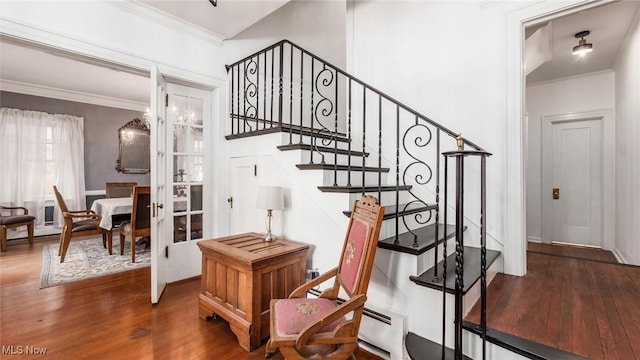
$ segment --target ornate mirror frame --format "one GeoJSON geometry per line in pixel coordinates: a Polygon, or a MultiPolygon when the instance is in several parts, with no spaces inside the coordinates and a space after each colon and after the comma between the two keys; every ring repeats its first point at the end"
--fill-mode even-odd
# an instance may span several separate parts
{"type": "Polygon", "coordinates": [[[150,130],[142,120],[135,118],[127,123],[118,130],[119,149],[117,163],[115,169],[119,172],[131,174],[147,174],[150,170],[150,130]]]}

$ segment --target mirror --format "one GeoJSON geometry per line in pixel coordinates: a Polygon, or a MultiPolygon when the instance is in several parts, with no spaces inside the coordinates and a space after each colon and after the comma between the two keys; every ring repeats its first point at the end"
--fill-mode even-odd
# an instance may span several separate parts
{"type": "Polygon", "coordinates": [[[123,126],[118,130],[119,150],[116,169],[118,172],[134,174],[144,174],[150,172],[150,133],[149,129],[142,120],[136,118],[123,126]]]}

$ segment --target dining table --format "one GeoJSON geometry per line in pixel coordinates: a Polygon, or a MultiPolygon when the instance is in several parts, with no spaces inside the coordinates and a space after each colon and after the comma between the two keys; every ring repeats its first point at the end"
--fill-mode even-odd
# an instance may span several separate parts
{"type": "Polygon", "coordinates": [[[105,230],[111,231],[113,227],[112,215],[131,214],[133,206],[133,199],[130,197],[124,197],[120,198],[106,198],[94,200],[90,209],[102,217],[98,226],[105,230]]]}

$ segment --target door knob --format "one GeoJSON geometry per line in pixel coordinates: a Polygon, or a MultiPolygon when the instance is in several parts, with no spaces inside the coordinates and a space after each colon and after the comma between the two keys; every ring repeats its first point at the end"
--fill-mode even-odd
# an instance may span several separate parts
{"type": "Polygon", "coordinates": [[[227,198],[227,202],[230,204],[230,208],[233,208],[233,197],[231,196],[227,198]]]}
{"type": "Polygon", "coordinates": [[[560,197],[560,192],[559,188],[553,188],[552,194],[552,198],[555,200],[559,199],[560,197]]]}
{"type": "Polygon", "coordinates": [[[153,203],[152,210],[152,217],[156,218],[156,208],[163,209],[164,206],[161,203],[156,205],[156,203],[153,203]]]}

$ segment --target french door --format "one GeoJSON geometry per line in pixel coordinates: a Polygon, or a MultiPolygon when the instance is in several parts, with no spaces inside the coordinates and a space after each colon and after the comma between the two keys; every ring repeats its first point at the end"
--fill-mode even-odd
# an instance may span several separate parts
{"type": "Polygon", "coordinates": [[[210,129],[211,109],[211,92],[166,82],[154,66],[152,70],[152,115],[153,122],[151,130],[151,161],[152,213],[153,217],[152,228],[152,302],[157,303],[166,284],[172,282],[196,276],[201,273],[201,254],[196,242],[210,235],[211,226],[203,226],[203,221],[211,217],[211,201],[204,201],[213,194],[210,188],[213,163],[210,129]]]}
{"type": "Polygon", "coordinates": [[[151,226],[151,302],[157,304],[167,282],[167,274],[168,262],[166,256],[166,241],[167,223],[164,208],[167,190],[166,180],[167,176],[167,132],[166,109],[167,82],[155,66],[151,67],[151,104],[150,108],[151,114],[150,154],[151,158],[150,164],[151,204],[152,217],[151,226]]]}
{"type": "Polygon", "coordinates": [[[207,91],[169,83],[167,116],[169,132],[171,136],[168,142],[171,156],[167,158],[168,181],[171,185],[167,194],[169,200],[166,213],[172,226],[171,234],[167,235],[168,261],[168,281],[171,282],[199,275],[201,271],[201,254],[196,242],[203,239],[206,231],[203,223],[208,207],[204,200],[211,192],[208,185],[213,161],[204,161],[212,157],[209,134],[211,113],[211,93],[207,91]]]}

